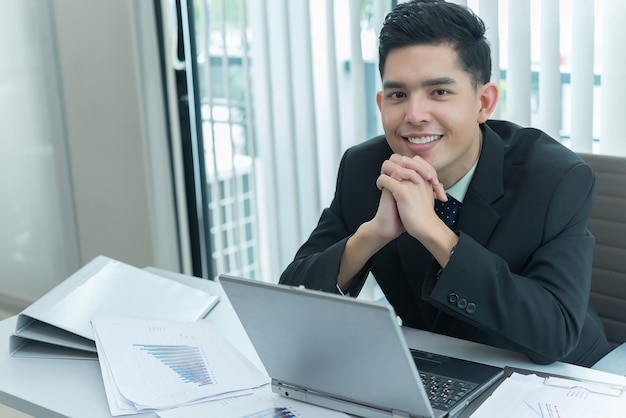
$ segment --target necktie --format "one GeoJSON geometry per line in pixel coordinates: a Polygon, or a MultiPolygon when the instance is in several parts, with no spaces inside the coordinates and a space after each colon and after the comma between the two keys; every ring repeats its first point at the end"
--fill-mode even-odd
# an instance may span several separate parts
{"type": "Polygon", "coordinates": [[[449,227],[454,230],[457,222],[457,218],[461,205],[461,203],[449,195],[448,196],[448,202],[442,202],[435,198],[435,210],[438,215],[444,222],[449,227]]]}

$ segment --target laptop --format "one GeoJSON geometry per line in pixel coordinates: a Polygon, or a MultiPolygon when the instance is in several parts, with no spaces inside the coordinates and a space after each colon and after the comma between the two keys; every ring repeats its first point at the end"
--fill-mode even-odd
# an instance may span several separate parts
{"type": "Polygon", "coordinates": [[[409,349],[391,306],[299,287],[267,283],[220,274],[219,280],[271,379],[272,391],[283,396],[363,417],[424,417],[435,418],[456,416],[473,400],[503,375],[503,369],[487,365],[415,350],[409,349]]]}

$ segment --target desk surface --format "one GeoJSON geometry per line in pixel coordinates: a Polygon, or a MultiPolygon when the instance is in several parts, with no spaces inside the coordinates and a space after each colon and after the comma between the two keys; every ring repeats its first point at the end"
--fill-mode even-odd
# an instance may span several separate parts
{"type": "MultiPolygon", "coordinates": [[[[38,417],[111,417],[107,402],[98,362],[89,360],[66,360],[12,357],[9,353],[9,337],[15,329],[16,316],[0,322],[0,401],[13,408],[38,417]]],[[[404,332],[408,345],[415,348],[499,366],[509,366],[580,378],[626,385],[626,377],[606,373],[563,363],[559,363],[543,366],[532,363],[519,354],[466,341],[405,327],[404,332]]],[[[218,283],[179,275],[167,274],[172,278],[201,289],[220,295],[222,299],[205,319],[213,322],[236,347],[255,364],[264,370],[255,351],[218,283]]],[[[156,417],[155,413],[137,414],[137,417],[156,417]]],[[[163,274],[167,272],[154,270],[163,274]]]]}

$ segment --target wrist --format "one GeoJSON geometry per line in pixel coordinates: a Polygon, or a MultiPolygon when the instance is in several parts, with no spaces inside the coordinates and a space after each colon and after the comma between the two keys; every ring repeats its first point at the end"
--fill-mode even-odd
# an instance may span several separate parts
{"type": "Polygon", "coordinates": [[[369,248],[371,248],[374,254],[397,236],[390,236],[387,231],[380,227],[373,221],[367,221],[360,225],[354,235],[369,248]]]}
{"type": "Polygon", "coordinates": [[[442,268],[446,266],[456,250],[459,239],[458,235],[447,227],[440,229],[438,233],[432,234],[429,238],[422,242],[423,244],[437,261],[442,268]]]}

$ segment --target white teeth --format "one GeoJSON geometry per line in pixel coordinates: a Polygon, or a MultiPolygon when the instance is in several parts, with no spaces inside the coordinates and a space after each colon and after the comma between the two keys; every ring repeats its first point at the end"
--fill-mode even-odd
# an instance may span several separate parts
{"type": "Polygon", "coordinates": [[[430,135],[432,136],[418,137],[420,138],[408,137],[407,139],[410,143],[415,144],[425,144],[436,140],[440,138],[442,136],[440,135],[430,135]]]}

